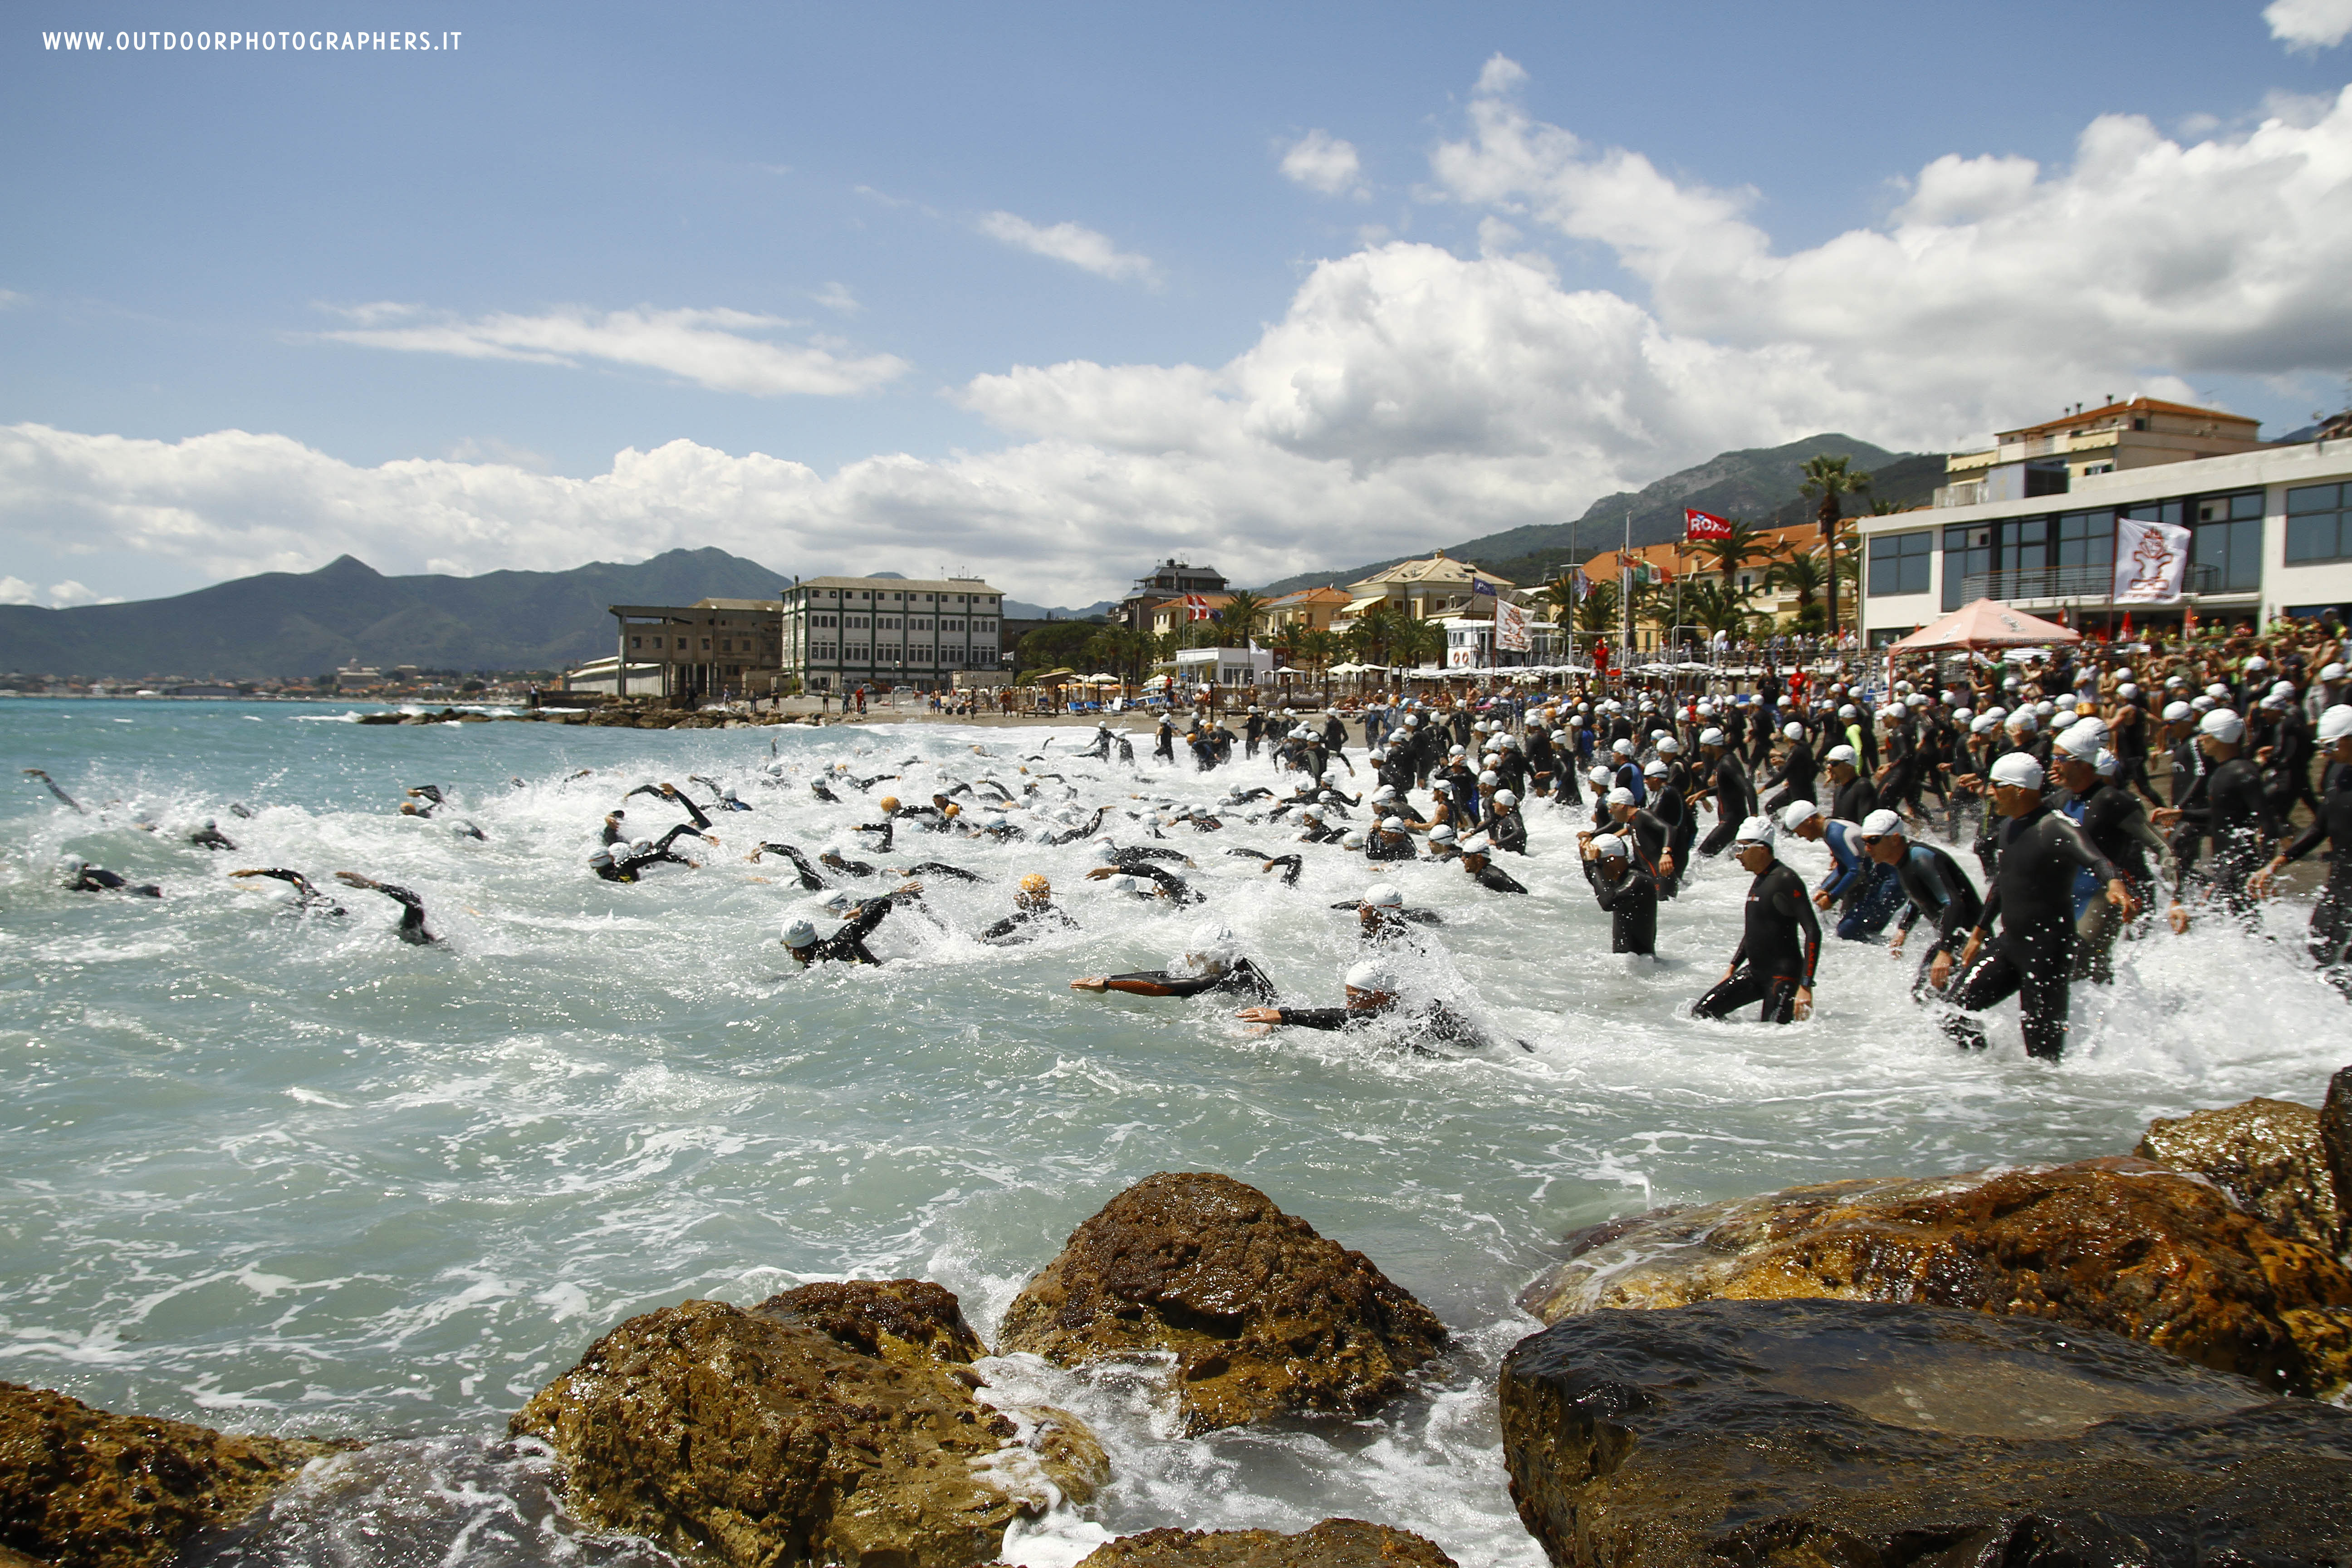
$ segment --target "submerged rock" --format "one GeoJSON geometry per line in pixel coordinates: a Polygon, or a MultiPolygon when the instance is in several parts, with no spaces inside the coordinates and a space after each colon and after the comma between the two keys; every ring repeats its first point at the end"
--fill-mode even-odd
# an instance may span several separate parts
{"type": "MultiPolygon", "coordinates": [[[[1040,1516],[1062,1499],[1083,1503],[1108,1476],[1102,1450],[1076,1419],[1048,1408],[993,1410],[973,1397],[983,1380],[969,1367],[929,1354],[870,1354],[846,1342],[871,1332],[878,1349],[918,1342],[876,1323],[903,1310],[906,1327],[943,1316],[903,1281],[751,1313],[719,1301],[692,1300],[628,1321],[591,1346],[576,1367],[537,1394],[510,1424],[514,1435],[540,1437],[557,1453],[569,1506],[584,1519],[745,1568],[837,1562],[908,1568],[964,1568],[993,1558],[1010,1521],[1040,1516]]],[[[951,1322],[961,1325],[952,1297],[941,1290],[951,1322]]]]}
{"type": "Polygon", "coordinates": [[[165,1560],[183,1539],[199,1529],[232,1523],[258,1506],[311,1459],[353,1445],[264,1436],[236,1436],[189,1423],[100,1411],[55,1392],[0,1382],[0,1564],[11,1551],[35,1562],[75,1568],[136,1568],[165,1560]]]}
{"type": "Polygon", "coordinates": [[[1700,1300],[1808,1298],[1918,1302],[2069,1323],[2139,1339],[2205,1366],[2251,1376],[2275,1393],[2330,1394],[2352,1378],[2352,1273],[2320,1248],[2280,1236],[2236,1208],[2209,1183],[2135,1159],[2112,1159],[1920,1180],[1895,1178],[1824,1184],[1651,1216],[1548,1271],[1521,1294],[1520,1304],[1546,1323],[1601,1308],[1672,1308],[1700,1300]]]}
{"type": "Polygon", "coordinates": [[[999,1353],[1027,1352],[1065,1366],[1107,1357],[1170,1354],[1175,1361],[1175,1387],[1187,1433],[1195,1435],[1284,1413],[1364,1415],[1404,1390],[1406,1374],[1442,1349],[1446,1331],[1435,1317],[1364,1257],[1328,1240],[1252,1187],[1218,1174],[1162,1173],[1125,1190],[1073,1233],[1062,1253],[1026,1287],[1006,1313],[1000,1334],[999,1353]]]}
{"type": "Polygon", "coordinates": [[[1661,1312],[1606,1311],[1569,1319],[1519,1343],[1505,1361],[1499,1387],[1506,1462],[1520,1517],[1557,1564],[1592,1568],[1722,1568],[1726,1564],[1869,1568],[2146,1568],[2149,1564],[2336,1563],[2352,1548],[2352,1414],[2307,1400],[2271,1400],[2259,1386],[2111,1335],[1940,1308],[1822,1300],[1714,1301],[1661,1312]]]}
{"type": "Polygon", "coordinates": [[[1459,1568],[1453,1559],[1426,1539],[1406,1531],[1346,1518],[1332,1518],[1299,1533],[1287,1535],[1263,1530],[1198,1531],[1164,1528],[1108,1542],[1081,1561],[1077,1568],[1459,1568]]]}
{"type": "Polygon", "coordinates": [[[2337,1196],[2321,1140],[2319,1110],[2300,1103],[2259,1098],[2237,1105],[2152,1121],[2134,1152],[2138,1158],[2203,1175],[2229,1192],[2238,1204],[2277,1233],[2336,1253],[2340,1223],[2337,1196]]]}

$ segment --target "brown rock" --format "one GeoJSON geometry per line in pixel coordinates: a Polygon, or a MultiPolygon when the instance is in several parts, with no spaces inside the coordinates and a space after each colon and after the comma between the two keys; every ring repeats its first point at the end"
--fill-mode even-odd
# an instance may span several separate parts
{"type": "Polygon", "coordinates": [[[2320,1133],[2325,1160],[2330,1172],[2333,1190],[2338,1195],[2339,1230],[2334,1247],[2339,1256],[2352,1256],[2352,1067],[2346,1067],[2333,1075],[2320,1116],[2320,1133]]]}
{"type": "Polygon", "coordinates": [[[999,1352],[1028,1352],[1066,1366],[1103,1357],[1173,1352],[1176,1387],[1187,1433],[1196,1434],[1288,1412],[1362,1416],[1403,1390],[1405,1374],[1442,1348],[1446,1331],[1433,1314],[1362,1256],[1325,1239],[1255,1189],[1219,1174],[1162,1173],[1123,1192],[1072,1234],[1063,1252],[1027,1286],[1005,1315],[999,1352]]]}
{"type": "Polygon", "coordinates": [[[2073,1164],[1916,1180],[1900,1178],[1818,1184],[1664,1215],[1552,1268],[1523,1292],[1519,1303],[1547,1323],[1601,1308],[1670,1308],[1706,1300],[1824,1299],[1918,1302],[2050,1320],[2139,1339],[2205,1366],[2251,1376],[2273,1392],[2329,1394],[2352,1379],[2352,1273],[2319,1248],[2282,1237],[2237,1209],[2210,1184],[2136,1159],[2104,1159],[2073,1164]]]}
{"type": "MultiPolygon", "coordinates": [[[[993,1558],[1011,1521],[1043,1514],[1059,1496],[1083,1503],[1108,1472],[1100,1448],[1075,1418],[1041,1407],[1010,1418],[974,1401],[978,1373],[919,1355],[888,1360],[851,1349],[802,1316],[785,1321],[711,1301],[692,1300],[626,1321],[591,1347],[575,1368],[539,1393],[510,1423],[513,1433],[543,1438],[559,1455],[570,1507],[585,1519],[746,1568],[833,1561],[892,1568],[964,1568],[993,1558]]],[[[873,1313],[841,1300],[815,1310],[851,1331],[870,1329],[873,1313]]]]}
{"type": "Polygon", "coordinates": [[[757,1315],[814,1328],[846,1348],[886,1360],[916,1359],[948,1364],[967,1364],[989,1352],[961,1315],[957,1296],[935,1283],[913,1279],[885,1281],[858,1280],[813,1283],[773,1296],[751,1310],[757,1315]]]}
{"type": "Polygon", "coordinates": [[[2204,1175],[2228,1191],[2239,1205],[2280,1234],[2335,1253],[2340,1221],[2335,1186],[2321,1142],[2319,1111],[2300,1103],[2259,1098],[2225,1109],[2200,1110],[2179,1119],[2153,1121],[2134,1152],[2138,1158],[2204,1175]]]}
{"type": "Polygon", "coordinates": [[[1288,1535],[1263,1530],[1197,1531],[1163,1528],[1108,1542],[1081,1561],[1077,1568],[1459,1568],[1453,1559],[1426,1539],[1406,1531],[1345,1518],[1327,1519],[1306,1531],[1288,1535]]]}
{"type": "Polygon", "coordinates": [[[99,1411],[55,1392],[0,1382],[0,1565],[11,1552],[66,1568],[138,1568],[167,1559],[182,1539],[200,1528],[227,1524],[249,1512],[312,1458],[354,1445],[258,1436],[235,1436],[193,1424],[99,1411]]]}

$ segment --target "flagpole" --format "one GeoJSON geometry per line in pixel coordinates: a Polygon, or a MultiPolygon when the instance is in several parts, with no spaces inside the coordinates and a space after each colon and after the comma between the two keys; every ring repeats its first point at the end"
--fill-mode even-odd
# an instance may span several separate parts
{"type": "Polygon", "coordinates": [[[1621,552],[1621,671],[1626,668],[1632,653],[1633,620],[1631,598],[1632,571],[1630,558],[1631,512],[1628,507],[1625,515],[1624,541],[1621,552]]]}

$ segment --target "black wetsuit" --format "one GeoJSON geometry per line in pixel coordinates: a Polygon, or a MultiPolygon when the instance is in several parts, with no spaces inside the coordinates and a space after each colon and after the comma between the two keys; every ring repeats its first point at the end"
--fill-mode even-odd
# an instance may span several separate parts
{"type": "Polygon", "coordinates": [[[616,858],[610,865],[597,866],[594,869],[601,879],[614,882],[633,883],[640,879],[642,872],[655,864],[667,863],[691,865],[691,861],[672,852],[671,847],[678,837],[695,831],[691,824],[678,824],[672,827],[650,850],[616,858]]]}
{"type": "Polygon", "coordinates": [[[1821,930],[1802,879],[1795,870],[1777,859],[1753,880],[1745,905],[1743,938],[1732,957],[1732,973],[1712,988],[1693,1006],[1694,1016],[1717,1020],[1751,1003],[1760,1003],[1760,1020],[1785,1025],[1793,1020],[1797,989],[1811,987],[1821,944],[1821,930]]]}
{"type": "Polygon", "coordinates": [[[1177,977],[1169,971],[1135,972],[1108,977],[1110,982],[1126,983],[1135,988],[1130,994],[1186,997],[1207,994],[1231,994],[1249,996],[1261,1005],[1272,1005],[1278,994],[1271,981],[1250,959],[1241,957],[1218,973],[1177,977]]]}
{"type": "Polygon", "coordinates": [[[888,914],[898,894],[893,893],[870,900],[855,910],[840,931],[814,943],[806,953],[807,963],[835,962],[874,965],[881,963],[865,946],[865,941],[888,914]]]}
{"type": "Polygon", "coordinates": [[[2332,845],[2329,875],[2313,909],[2309,929],[2309,952],[2325,974],[2348,998],[2352,998],[2352,765],[2330,767],[2319,811],[2312,824],[2281,852],[2289,862],[2303,858],[2325,841],[2332,845]]]}
{"type": "Polygon", "coordinates": [[[2252,917],[2256,904],[2245,889],[2248,877],[2267,858],[2265,851],[2284,835],[2255,764],[2242,753],[2213,766],[2204,778],[2202,796],[2184,807],[2183,822],[2198,837],[2210,837],[2212,843],[2211,879],[2226,907],[2242,917],[2252,917]]]}
{"type": "Polygon", "coordinates": [[[1854,777],[1836,788],[1829,816],[1832,818],[1860,823],[1881,805],[1880,794],[1871,776],[1867,773],[1857,772],[1854,777]]]}
{"type": "Polygon", "coordinates": [[[1059,907],[1048,904],[1037,909],[1019,909],[982,931],[978,940],[995,944],[1009,945],[1033,940],[1045,930],[1076,929],[1078,923],[1059,907]]]}
{"type": "Polygon", "coordinates": [[[292,908],[302,911],[332,917],[344,916],[346,910],[315,888],[301,872],[286,868],[270,868],[240,874],[273,879],[288,883],[296,891],[292,908]]]}
{"type": "Polygon", "coordinates": [[[119,891],[133,896],[161,898],[163,894],[160,887],[152,884],[134,885],[117,874],[102,868],[86,866],[80,868],[75,879],[67,884],[68,890],[84,891],[119,891]]]}
{"type": "Polygon", "coordinates": [[[1474,1024],[1443,1002],[1433,1001],[1410,1010],[1401,1007],[1380,1009],[1367,1007],[1277,1008],[1281,1024],[1328,1031],[1353,1030],[1386,1022],[1397,1026],[1406,1047],[1422,1054],[1435,1055],[1431,1043],[1467,1049],[1482,1049],[1489,1043],[1474,1024]]]}
{"type": "Polygon", "coordinates": [[[1470,873],[1473,879],[1482,886],[1494,892],[1508,894],[1527,894],[1529,889],[1489,861],[1486,865],[1470,873]]]}
{"type": "Polygon", "coordinates": [[[396,885],[374,882],[368,884],[370,890],[377,891],[399,903],[403,911],[395,933],[403,942],[415,945],[433,945],[440,940],[425,927],[425,910],[421,898],[411,890],[396,885]]]}
{"type": "MultiPolygon", "coordinates": [[[[1951,1003],[1967,1013],[1980,1012],[2016,993],[2020,997],[2021,1025],[2029,1055],[2056,1060],[2064,1049],[2075,939],[2073,899],[2076,870],[2089,869],[2103,885],[2122,874],[2073,821],[2046,804],[2021,817],[2003,819],[1992,886],[1974,927],[1976,936],[1988,937],[1997,918],[2001,934],[1985,942],[1976,960],[1951,988],[1951,1003]]],[[[1986,1043],[1981,1025],[1972,1018],[1955,1014],[1945,1020],[1946,1032],[1959,1045],[1980,1050],[1986,1043]]]]}
{"type": "Polygon", "coordinates": [[[1528,853],[1528,830],[1522,815],[1516,809],[1494,812],[1481,826],[1496,849],[1525,855],[1528,853]]]}
{"type": "Polygon", "coordinates": [[[1583,863],[1586,874],[1601,908],[1612,916],[1612,952],[1622,953],[1654,954],[1659,893],[1655,876],[1640,867],[1621,859],[1622,871],[1612,879],[1605,873],[1611,859],[1599,858],[1583,863]]]}
{"type": "Polygon", "coordinates": [[[1981,913],[1981,899],[1957,860],[1941,847],[1912,842],[1893,869],[1907,904],[1897,921],[1897,932],[1907,934],[1923,914],[1933,922],[1935,936],[1920,955],[1913,994],[1923,994],[1929,987],[1928,972],[1937,954],[1948,952],[1956,963],[1969,931],[1974,928],[1981,913]]]}
{"type": "Polygon", "coordinates": [[[218,830],[215,825],[208,822],[198,831],[190,835],[188,841],[192,845],[215,851],[226,849],[234,850],[236,847],[235,843],[218,830]]]}
{"type": "Polygon", "coordinates": [[[1769,788],[1776,784],[1785,786],[1767,803],[1768,810],[1777,813],[1796,801],[1815,799],[1818,775],[1818,763],[1812,747],[1803,740],[1790,742],[1790,749],[1780,768],[1769,777],[1762,787],[1769,788]]]}
{"type": "Polygon", "coordinates": [[[1712,764],[1708,784],[1717,806],[1718,823],[1698,847],[1698,854],[1712,858],[1730,844],[1741,823],[1748,817],[1756,815],[1756,796],[1752,784],[1735,750],[1728,749],[1712,764]]]}
{"type": "Polygon", "coordinates": [[[1368,837],[1364,852],[1369,861],[1382,862],[1412,860],[1418,858],[1418,853],[1412,839],[1408,833],[1376,830],[1368,837]]]}

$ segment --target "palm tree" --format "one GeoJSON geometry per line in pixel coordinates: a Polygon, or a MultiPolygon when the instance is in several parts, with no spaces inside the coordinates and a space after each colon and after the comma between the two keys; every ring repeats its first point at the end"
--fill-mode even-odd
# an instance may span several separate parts
{"type": "Polygon", "coordinates": [[[1327,629],[1310,629],[1299,634],[1300,651],[1308,667],[1321,677],[1324,692],[1324,704],[1328,705],[1328,668],[1335,654],[1341,651],[1341,640],[1338,634],[1327,629]]]}
{"type": "MultiPolygon", "coordinates": [[[[1698,541],[1688,546],[1702,557],[1707,569],[1718,573],[1727,587],[1736,585],[1742,567],[1756,562],[1770,560],[1776,544],[1764,530],[1738,520],[1732,520],[1729,532],[1724,538],[1698,541]]],[[[1753,589],[1736,589],[1743,602],[1753,589]]]]}
{"type": "MultiPolygon", "coordinates": [[[[1816,455],[1802,465],[1803,482],[1801,488],[1802,494],[1820,498],[1816,514],[1822,536],[1834,552],[1839,538],[1843,497],[1866,491],[1872,482],[1869,473],[1851,469],[1849,456],[1816,455]]],[[[1828,630],[1834,640],[1840,627],[1836,596],[1836,577],[1833,572],[1828,581],[1828,630]]]]}
{"type": "Polygon", "coordinates": [[[1737,633],[1748,616],[1747,595],[1731,582],[1701,582],[1685,587],[1681,613],[1687,621],[1704,628],[1709,633],[1737,633]]]}
{"type": "Polygon", "coordinates": [[[1619,584],[1613,581],[1602,581],[1592,584],[1587,596],[1575,606],[1574,615],[1577,630],[1586,633],[1603,634],[1615,630],[1619,622],[1619,584]]]}
{"type": "Polygon", "coordinates": [[[1831,579],[1824,557],[1818,549],[1800,553],[1774,563],[1768,579],[1776,588],[1785,588],[1797,595],[1797,627],[1801,630],[1811,630],[1814,608],[1814,595],[1823,590],[1831,579]]]}
{"type": "Polygon", "coordinates": [[[1216,612],[1214,619],[1216,628],[1215,640],[1219,647],[1243,646],[1254,637],[1257,623],[1266,612],[1270,602],[1252,592],[1244,590],[1234,593],[1228,602],[1216,612]]]}
{"type": "Polygon", "coordinates": [[[1391,645],[1391,661],[1410,668],[1438,662],[1442,658],[1444,646],[1443,630],[1433,622],[1401,617],[1391,645]]]}
{"type": "Polygon", "coordinates": [[[1574,572],[1568,572],[1547,583],[1534,592],[1534,596],[1538,603],[1548,608],[1555,624],[1563,626],[1569,625],[1577,603],[1574,572]]]}

